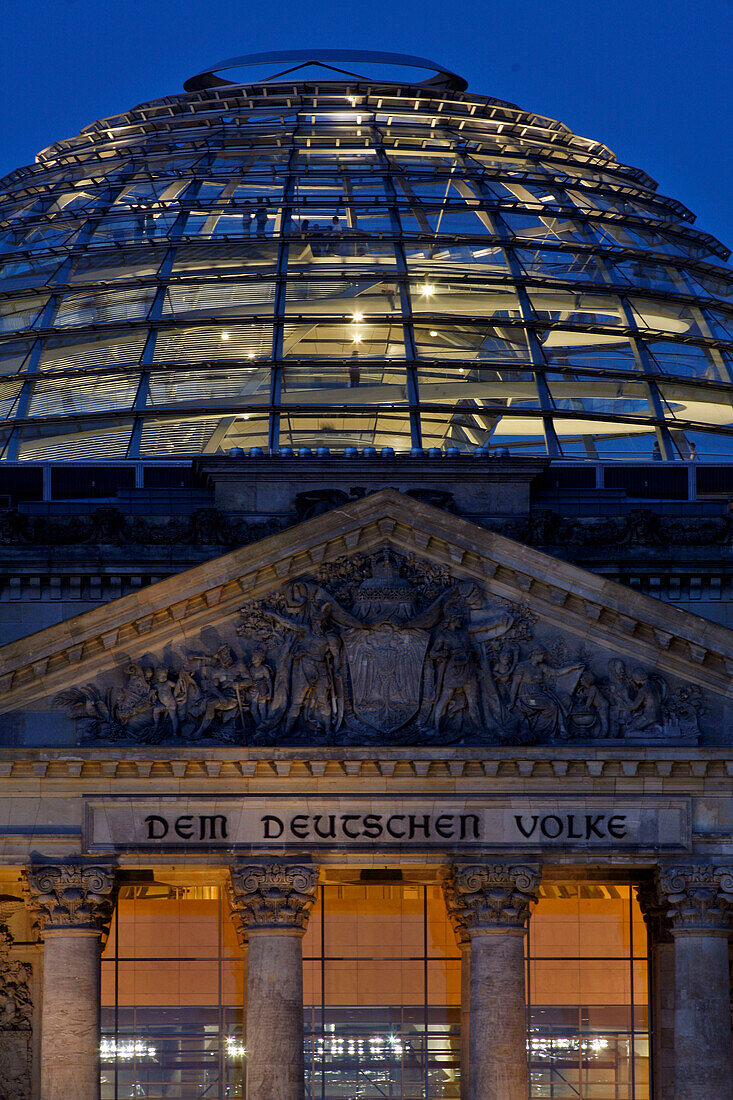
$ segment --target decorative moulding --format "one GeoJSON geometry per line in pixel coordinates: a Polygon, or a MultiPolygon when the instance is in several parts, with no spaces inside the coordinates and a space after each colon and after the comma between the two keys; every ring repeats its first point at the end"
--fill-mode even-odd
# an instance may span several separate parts
{"type": "Polygon", "coordinates": [[[75,790],[86,785],[113,790],[118,785],[123,794],[131,781],[153,779],[157,782],[186,783],[191,789],[235,783],[241,788],[243,779],[272,784],[284,781],[302,788],[304,782],[359,780],[366,785],[384,778],[423,789],[426,777],[440,787],[456,782],[469,783],[491,777],[507,783],[562,781],[570,787],[589,779],[607,780],[612,787],[620,778],[642,786],[651,779],[670,780],[690,788],[703,781],[725,781],[733,776],[733,757],[728,750],[667,750],[660,753],[649,747],[637,747],[632,757],[628,749],[594,749],[589,756],[558,747],[537,747],[517,758],[516,749],[497,748],[489,755],[477,749],[452,748],[449,754],[435,749],[427,751],[413,746],[402,750],[354,750],[285,748],[275,750],[251,749],[245,758],[240,750],[190,748],[144,756],[139,749],[121,754],[109,749],[90,748],[70,759],[64,751],[1,749],[0,774],[18,787],[38,787],[38,764],[44,767],[44,790],[57,782],[75,790]]]}
{"type": "Polygon", "coordinates": [[[383,490],[330,513],[305,522],[106,605],[0,648],[0,714],[20,709],[131,662],[137,654],[180,644],[206,628],[235,621],[243,602],[264,599],[289,580],[353,554],[355,543],[364,556],[386,548],[449,569],[456,582],[474,582],[494,599],[525,603],[544,623],[578,642],[589,641],[619,655],[725,696],[732,690],[728,668],[733,657],[733,632],[607,580],[392,490],[383,490]]]}

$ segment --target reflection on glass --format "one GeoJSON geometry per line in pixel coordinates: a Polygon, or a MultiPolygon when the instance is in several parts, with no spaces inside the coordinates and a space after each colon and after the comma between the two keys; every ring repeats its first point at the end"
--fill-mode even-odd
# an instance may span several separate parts
{"type": "Polygon", "coordinates": [[[532,1099],[574,1100],[649,1100],[649,1042],[648,1038],[646,929],[631,887],[591,883],[550,883],[543,885],[541,897],[531,919],[527,943],[529,1022],[528,1042],[532,1099]]]}
{"type": "Polygon", "coordinates": [[[296,448],[302,447],[342,449],[347,446],[357,447],[374,446],[379,448],[390,447],[397,451],[409,449],[411,434],[409,412],[407,408],[395,407],[387,411],[353,412],[340,412],[337,407],[327,414],[283,414],[280,427],[281,440],[283,444],[296,448]]]}
{"type": "Polygon", "coordinates": [[[304,940],[306,1021],[307,1095],[332,1100],[346,1096],[364,1098],[392,1097],[396,1100],[454,1100],[459,1096],[460,1000],[460,958],[439,887],[403,884],[326,886],[321,888],[319,903],[304,940]]]}
{"type": "Polygon", "coordinates": [[[267,396],[265,445],[291,444],[296,435],[314,446],[470,447],[474,444],[570,458],[651,458],[651,445],[665,427],[674,432],[682,455],[696,432],[699,460],[720,458],[732,448],[715,383],[731,386],[733,276],[723,246],[694,228],[689,210],[662,195],[645,173],[619,163],[607,148],[511,105],[432,87],[428,98],[407,87],[379,83],[358,92],[335,80],[326,87],[303,83],[221,90],[145,104],[43,151],[35,165],[8,176],[0,201],[0,373],[23,375],[25,397],[7,410],[14,427],[0,449],[0,460],[222,453],[241,444],[240,422],[267,396]],[[370,404],[374,420],[334,427],[335,415],[293,428],[281,406],[352,389],[355,355],[362,374],[353,404],[370,404]],[[610,392],[608,377],[631,372],[653,381],[660,375],[712,384],[691,403],[658,403],[610,392]],[[504,371],[510,362],[539,373],[563,368],[586,375],[583,391],[517,395],[504,371]],[[129,405],[132,390],[137,395],[126,442],[114,431],[105,456],[101,424],[72,419],[87,410],[113,414],[129,405]],[[455,363],[455,386],[438,397],[423,363],[455,363]],[[505,392],[475,393],[475,364],[496,365],[505,392]],[[147,382],[156,365],[181,372],[181,381],[147,382]],[[211,365],[227,363],[239,380],[227,388],[211,365]],[[396,427],[393,404],[408,399],[413,415],[396,427]],[[257,384],[241,383],[241,368],[257,363],[257,384]],[[94,395],[79,373],[97,367],[94,395]],[[67,423],[49,432],[43,420],[54,415],[67,423]],[[523,416],[496,415],[521,405],[523,416]],[[394,391],[409,381],[409,397],[394,391]]]}
{"type": "MultiPolygon", "coordinates": [[[[303,941],[306,1095],[324,1100],[390,1097],[394,1100],[457,1100],[460,1094],[460,955],[438,884],[360,884],[346,883],[322,886],[303,941]]],[[[247,1052],[243,1030],[244,962],[222,890],[218,885],[178,886],[159,881],[122,889],[102,963],[101,1100],[138,1096],[172,1100],[240,1095],[247,1052]]],[[[532,1100],[649,1100],[645,926],[630,887],[603,883],[546,882],[531,920],[527,946],[528,990],[528,1044],[532,1100]]]]}
{"type": "Polygon", "coordinates": [[[241,1095],[244,1062],[243,1035],[244,961],[222,891],[216,886],[173,886],[158,882],[122,889],[102,963],[101,1100],[121,1100],[130,1096],[170,1100],[241,1095]]]}

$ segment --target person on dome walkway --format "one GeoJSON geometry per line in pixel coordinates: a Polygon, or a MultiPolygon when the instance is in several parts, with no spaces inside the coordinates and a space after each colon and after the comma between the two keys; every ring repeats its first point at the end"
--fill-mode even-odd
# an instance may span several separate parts
{"type": "Polygon", "coordinates": [[[265,236],[266,234],[268,216],[264,198],[259,198],[257,204],[255,217],[256,221],[256,231],[258,236],[265,236]]]}

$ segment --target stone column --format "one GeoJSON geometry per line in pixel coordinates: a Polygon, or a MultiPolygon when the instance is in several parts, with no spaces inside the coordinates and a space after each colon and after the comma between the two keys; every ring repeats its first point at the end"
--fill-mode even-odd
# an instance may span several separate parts
{"type": "Polygon", "coordinates": [[[108,928],[114,902],[114,877],[111,867],[76,864],[31,865],[24,873],[26,897],[44,944],[44,958],[41,1030],[41,1100],[98,1100],[100,1088],[99,1048],[100,1044],[100,974],[101,938],[108,928]]]}
{"type": "Polygon", "coordinates": [[[537,900],[540,878],[539,870],[535,867],[491,864],[487,865],[457,865],[452,868],[447,880],[446,899],[464,925],[470,942],[470,1027],[468,1045],[469,1073],[468,1100],[526,1100],[529,1088],[524,950],[524,935],[531,904],[537,900]]]}
{"type": "Polygon", "coordinates": [[[733,1100],[733,1064],[731,1042],[730,985],[728,964],[729,915],[733,906],[733,869],[698,864],[659,868],[657,883],[660,900],[666,907],[674,940],[675,997],[674,1002],[674,1100],[733,1100]]]}
{"type": "Polygon", "coordinates": [[[659,897],[655,884],[647,883],[637,887],[637,897],[647,926],[649,963],[649,1002],[653,1091],[651,1100],[668,1100],[674,1096],[674,1021],[675,1017],[674,988],[675,953],[674,942],[666,903],[659,897]]]}
{"type": "Polygon", "coordinates": [[[318,871],[312,864],[261,862],[234,865],[230,869],[230,896],[234,907],[245,923],[248,943],[246,1033],[246,1100],[304,1100],[304,1032],[302,958],[302,938],[317,891],[318,871]]]}

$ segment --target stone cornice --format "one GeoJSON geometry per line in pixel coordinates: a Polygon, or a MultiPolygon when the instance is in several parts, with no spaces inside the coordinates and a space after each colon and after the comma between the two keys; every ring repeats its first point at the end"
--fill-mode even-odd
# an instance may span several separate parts
{"type": "Polygon", "coordinates": [[[487,779],[510,783],[530,780],[574,783],[601,780],[643,787],[648,780],[684,782],[686,792],[707,781],[724,783],[733,778],[733,747],[721,748],[580,747],[570,748],[553,746],[532,748],[458,747],[383,749],[372,747],[324,748],[294,747],[279,748],[179,747],[169,750],[135,746],[123,748],[22,748],[0,749],[0,781],[35,787],[57,781],[108,785],[113,779],[124,787],[130,782],[150,780],[183,782],[204,789],[210,784],[291,781],[299,783],[322,780],[371,783],[397,781],[423,788],[426,780],[447,784],[459,781],[466,784],[487,779]]]}
{"type": "Polygon", "coordinates": [[[375,494],[76,617],[0,648],[0,714],[20,709],[116,667],[142,653],[161,649],[168,644],[183,644],[204,629],[233,619],[243,602],[260,598],[287,581],[348,554],[372,552],[386,546],[450,568],[457,579],[471,579],[498,597],[524,602],[548,624],[581,641],[589,641],[623,657],[654,664],[657,669],[725,696],[733,691],[733,631],[672,607],[391,490],[375,494]]]}
{"type": "Polygon", "coordinates": [[[442,456],[438,459],[422,458],[416,468],[414,459],[407,455],[381,456],[367,456],[361,454],[348,457],[334,455],[322,458],[313,454],[307,458],[279,456],[275,462],[268,456],[245,458],[244,464],[232,462],[229,456],[211,456],[194,460],[194,468],[202,482],[211,487],[228,482],[238,485],[246,478],[248,482],[259,480],[270,482],[306,482],[330,487],[336,482],[378,481],[382,484],[402,483],[419,468],[420,484],[437,485],[472,482],[484,485],[504,482],[528,484],[551,465],[547,458],[512,457],[507,462],[493,457],[472,455],[442,456]]]}

